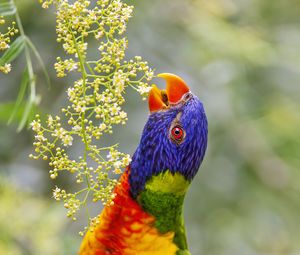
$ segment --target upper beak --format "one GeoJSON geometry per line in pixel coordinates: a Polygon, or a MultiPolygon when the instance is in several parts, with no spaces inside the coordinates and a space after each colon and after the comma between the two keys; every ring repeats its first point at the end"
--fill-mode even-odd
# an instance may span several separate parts
{"type": "Polygon", "coordinates": [[[170,104],[175,104],[179,102],[183,96],[185,94],[190,91],[189,87],[186,84],[180,77],[173,74],[167,73],[162,73],[157,75],[157,77],[165,79],[167,84],[166,89],[167,90],[162,90],[158,89],[154,84],[149,94],[149,108],[150,112],[152,112],[164,109],[169,107],[170,104]]]}

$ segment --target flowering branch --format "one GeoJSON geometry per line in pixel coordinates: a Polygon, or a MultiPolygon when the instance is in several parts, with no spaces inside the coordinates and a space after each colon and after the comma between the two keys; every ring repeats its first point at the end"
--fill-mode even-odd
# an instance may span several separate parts
{"type": "MultiPolygon", "coordinates": [[[[0,52],[3,51],[7,50],[10,46],[11,38],[12,37],[17,33],[18,33],[18,29],[15,28],[15,22],[12,22],[12,27],[8,27],[6,32],[2,33],[0,31],[0,52]]],[[[0,63],[0,72],[4,73],[5,74],[9,73],[11,70],[11,64],[9,63],[0,63]]],[[[0,16],[0,26],[5,24],[6,22],[3,16],[0,16]]]]}
{"type": "Polygon", "coordinates": [[[0,4],[0,26],[5,24],[4,16],[11,16],[16,20],[12,22],[12,27],[7,27],[7,32],[3,33],[0,32],[0,52],[4,51],[0,58],[0,71],[6,74],[11,71],[11,63],[24,52],[26,62],[20,85],[19,92],[15,104],[8,121],[9,125],[16,117],[17,112],[22,111],[22,117],[18,126],[18,131],[24,128],[25,125],[32,120],[31,116],[34,111],[34,107],[39,104],[39,97],[36,92],[36,75],[32,64],[37,62],[43,71],[48,84],[50,84],[50,80],[42,59],[35,46],[27,36],[23,28],[23,25],[16,5],[13,0],[3,0],[0,4]],[[18,33],[20,33],[18,37],[11,43],[11,38],[18,33]],[[31,54],[32,52],[37,61],[33,60],[31,54]]]}
{"type": "MultiPolygon", "coordinates": [[[[124,35],[128,20],[132,16],[133,7],[126,4],[119,0],[99,0],[94,4],[86,0],[78,0],[72,3],[66,0],[47,0],[42,2],[42,7],[47,8],[52,4],[56,7],[57,35],[57,41],[62,44],[64,51],[69,56],[64,59],[59,56],[54,66],[58,77],[64,77],[70,72],[77,72],[81,76],[67,90],[69,103],[67,107],[62,109],[63,117],[49,115],[45,125],[42,125],[39,115],[31,124],[32,128],[35,133],[35,155],[30,155],[31,158],[49,160],[51,178],[55,179],[61,171],[67,171],[75,176],[78,189],[75,193],[69,193],[57,186],[54,190],[53,195],[56,200],[62,200],[68,211],[67,215],[76,221],[75,215],[81,207],[87,207],[87,202],[90,197],[93,202],[101,201],[104,205],[111,204],[114,197],[113,188],[118,183],[114,177],[110,177],[111,173],[119,175],[130,162],[130,156],[117,150],[117,144],[107,147],[98,147],[96,143],[105,133],[112,134],[114,124],[125,124],[127,120],[127,113],[121,108],[125,102],[124,95],[127,87],[132,87],[145,97],[150,89],[149,82],[153,76],[153,72],[145,61],[138,57],[128,61],[124,60],[128,41],[124,35]],[[68,155],[67,149],[79,143],[83,149],[82,155],[77,158],[68,155]],[[97,53],[91,54],[92,49],[88,46],[91,40],[95,40],[98,45],[97,53]],[[90,59],[89,55],[97,57],[90,59]]],[[[96,219],[90,219],[89,225],[93,225],[96,219]]]]}

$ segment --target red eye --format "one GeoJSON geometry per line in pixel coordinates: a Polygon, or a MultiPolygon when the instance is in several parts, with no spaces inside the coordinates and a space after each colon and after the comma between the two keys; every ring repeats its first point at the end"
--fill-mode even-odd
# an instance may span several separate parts
{"type": "Polygon", "coordinates": [[[184,132],[181,126],[177,125],[173,127],[171,131],[171,138],[176,141],[179,142],[183,140],[184,136],[184,132]]]}

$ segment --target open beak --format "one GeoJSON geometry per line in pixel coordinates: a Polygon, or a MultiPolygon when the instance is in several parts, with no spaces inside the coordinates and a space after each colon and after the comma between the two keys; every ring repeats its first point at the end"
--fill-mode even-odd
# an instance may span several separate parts
{"type": "Polygon", "coordinates": [[[173,104],[177,103],[182,99],[183,95],[190,91],[189,87],[186,84],[181,78],[173,74],[167,73],[162,73],[157,75],[157,77],[165,79],[167,84],[166,89],[167,90],[161,90],[154,85],[149,93],[149,108],[150,112],[153,112],[168,108],[173,104]]]}

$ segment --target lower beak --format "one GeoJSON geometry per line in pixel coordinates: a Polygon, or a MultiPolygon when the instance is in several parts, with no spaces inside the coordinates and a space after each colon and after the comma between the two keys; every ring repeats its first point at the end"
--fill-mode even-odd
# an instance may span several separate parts
{"type": "Polygon", "coordinates": [[[149,108],[150,112],[158,111],[165,108],[166,106],[163,99],[163,91],[158,88],[157,87],[156,85],[152,85],[152,88],[149,93],[148,104],[149,102],[149,108]]]}

